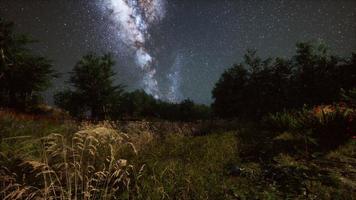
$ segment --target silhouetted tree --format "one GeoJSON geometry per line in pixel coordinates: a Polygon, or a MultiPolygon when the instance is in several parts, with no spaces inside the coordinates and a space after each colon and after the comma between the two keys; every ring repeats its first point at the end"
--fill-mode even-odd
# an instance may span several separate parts
{"type": "Polygon", "coordinates": [[[119,102],[119,98],[123,90],[121,85],[114,85],[113,80],[114,74],[112,67],[114,64],[112,57],[108,54],[102,56],[98,56],[92,53],[85,56],[75,65],[70,77],[69,81],[73,90],[69,89],[63,92],[61,92],[55,95],[55,101],[56,105],[73,113],[78,113],[75,115],[79,116],[83,115],[83,112],[89,112],[92,119],[100,120],[101,119],[109,118],[110,114],[119,102]]]}
{"type": "Polygon", "coordinates": [[[215,114],[221,117],[228,118],[234,117],[245,113],[244,106],[246,102],[247,84],[248,84],[249,74],[248,70],[241,64],[233,67],[229,69],[224,72],[212,91],[213,97],[215,101],[212,105],[213,110],[215,114]]]}
{"type": "Polygon", "coordinates": [[[215,115],[226,118],[240,117],[259,118],[267,113],[281,111],[285,109],[299,108],[305,105],[313,106],[314,105],[331,103],[337,101],[341,98],[340,91],[342,88],[347,91],[355,87],[356,74],[355,59],[355,54],[346,59],[342,59],[336,56],[330,55],[326,45],[320,44],[316,45],[312,43],[297,43],[297,54],[290,59],[270,58],[264,60],[258,57],[255,51],[248,51],[244,58],[244,62],[229,69],[224,72],[213,90],[214,103],[212,105],[215,115]]]}
{"type": "Polygon", "coordinates": [[[296,71],[294,79],[294,83],[297,89],[295,93],[297,100],[299,96],[299,106],[302,106],[302,104],[314,105],[322,103],[330,102],[337,99],[338,94],[340,89],[337,84],[338,80],[335,80],[338,69],[337,64],[339,60],[335,57],[328,54],[328,49],[324,44],[315,45],[308,43],[297,43],[297,53],[294,59],[296,71]]]}
{"type": "Polygon", "coordinates": [[[157,102],[155,98],[151,95],[149,95],[142,90],[136,90],[132,92],[128,92],[123,95],[122,104],[122,110],[124,114],[128,117],[136,118],[149,117],[158,117],[156,106],[157,102]]]}
{"type": "Polygon", "coordinates": [[[20,109],[25,109],[38,103],[40,97],[40,93],[49,87],[52,78],[57,77],[52,68],[51,61],[44,57],[35,55],[27,48],[29,44],[35,42],[24,35],[16,35],[14,32],[14,24],[1,19],[0,20],[0,97],[1,95],[0,105],[20,109]]]}
{"type": "Polygon", "coordinates": [[[208,119],[210,116],[210,109],[208,106],[195,104],[194,102],[188,99],[183,101],[180,103],[172,103],[163,101],[155,98],[151,95],[142,90],[136,90],[132,92],[127,92],[123,94],[122,99],[119,110],[121,114],[126,118],[141,119],[145,118],[152,119],[162,119],[176,121],[192,121],[202,119],[208,119]]]}

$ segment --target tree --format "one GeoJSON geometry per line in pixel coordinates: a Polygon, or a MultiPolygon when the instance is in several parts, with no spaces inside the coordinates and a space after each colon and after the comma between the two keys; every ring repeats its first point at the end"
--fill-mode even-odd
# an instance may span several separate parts
{"type": "Polygon", "coordinates": [[[179,116],[182,121],[191,121],[197,118],[197,113],[195,109],[195,105],[193,101],[189,99],[185,99],[187,100],[183,100],[179,105],[179,111],[180,116],[179,116]]]}
{"type": "Polygon", "coordinates": [[[298,43],[296,55],[290,59],[272,58],[262,59],[257,56],[256,51],[248,51],[244,58],[244,62],[234,66],[223,73],[212,92],[214,100],[212,105],[215,115],[225,118],[242,117],[255,118],[259,118],[266,114],[281,111],[285,109],[291,109],[303,107],[305,105],[311,106],[323,104],[329,104],[337,101],[341,99],[340,91],[342,88],[346,91],[350,90],[354,87],[356,76],[355,53],[350,58],[342,59],[329,53],[327,46],[323,44],[316,44],[315,43],[298,43]]]}
{"type": "Polygon", "coordinates": [[[271,91],[269,95],[272,101],[269,106],[270,106],[270,112],[275,112],[280,111],[281,108],[287,108],[292,107],[294,101],[291,95],[292,89],[291,82],[290,84],[291,77],[293,73],[293,67],[291,61],[289,60],[284,59],[280,58],[276,58],[271,68],[271,79],[270,77],[271,85],[270,91],[271,89],[271,91]]]}
{"type": "Polygon", "coordinates": [[[339,72],[337,75],[337,76],[336,80],[339,80],[340,84],[340,86],[338,86],[347,92],[349,91],[347,90],[355,90],[356,86],[355,81],[356,83],[356,53],[352,53],[351,57],[344,59],[344,62],[341,64],[339,72]]]}
{"type": "Polygon", "coordinates": [[[44,57],[35,55],[26,47],[33,42],[28,36],[22,35],[16,35],[14,32],[14,24],[1,19],[0,20],[0,94],[1,98],[0,103],[1,106],[6,106],[18,109],[24,109],[37,104],[40,97],[40,93],[49,87],[52,78],[57,77],[52,67],[51,61],[44,57]]]}
{"type": "Polygon", "coordinates": [[[136,91],[128,92],[124,93],[123,96],[122,101],[121,108],[119,108],[123,114],[127,117],[135,118],[152,117],[158,117],[158,113],[157,106],[158,102],[153,96],[148,94],[143,90],[134,90],[136,91]]]}
{"type": "Polygon", "coordinates": [[[189,121],[207,119],[210,117],[210,109],[208,106],[196,104],[192,101],[188,99],[185,100],[180,103],[172,103],[163,101],[155,98],[151,95],[142,90],[136,90],[131,92],[125,92],[122,96],[122,100],[120,105],[116,111],[126,118],[143,119],[141,118],[158,119],[162,119],[176,121],[189,121]]]}
{"type": "Polygon", "coordinates": [[[69,111],[77,116],[83,116],[85,112],[89,112],[92,119],[99,120],[108,118],[113,111],[113,108],[116,107],[119,102],[123,87],[122,85],[114,85],[114,78],[115,74],[112,68],[114,62],[110,54],[106,54],[102,56],[98,56],[94,53],[90,53],[82,58],[74,67],[73,71],[70,74],[69,82],[73,90],[68,89],[55,95],[55,104],[60,107],[69,111]]]}
{"type": "Polygon", "coordinates": [[[228,118],[236,116],[238,112],[240,115],[243,111],[243,105],[246,103],[245,98],[245,91],[247,88],[249,73],[247,69],[243,65],[235,65],[229,69],[224,72],[219,80],[216,84],[212,92],[214,100],[214,102],[212,105],[213,110],[216,115],[221,117],[228,118]]]}

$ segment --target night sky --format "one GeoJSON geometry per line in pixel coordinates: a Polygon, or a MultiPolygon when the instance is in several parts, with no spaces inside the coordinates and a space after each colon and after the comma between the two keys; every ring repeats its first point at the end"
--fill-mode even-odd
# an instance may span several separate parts
{"type": "MultiPolygon", "coordinates": [[[[150,15],[140,12],[136,9],[133,17],[136,21],[141,16],[145,26],[130,27],[125,29],[125,24],[120,24],[121,14],[119,4],[122,0],[0,0],[0,16],[16,23],[17,31],[21,33],[28,33],[41,42],[32,47],[37,52],[47,56],[54,61],[55,69],[62,73],[68,72],[83,55],[89,52],[105,53],[112,52],[117,62],[115,66],[118,82],[126,85],[128,89],[142,88],[162,99],[174,101],[190,98],[199,103],[211,103],[211,90],[223,71],[234,63],[240,62],[246,49],[257,49],[261,57],[272,56],[291,56],[295,51],[295,43],[299,41],[321,40],[328,44],[334,53],[341,55],[350,55],[352,51],[356,51],[356,0],[350,0],[198,0],[151,0],[160,3],[149,8],[157,8],[151,16],[159,16],[150,20],[150,15]],[[136,29],[142,32],[144,37],[141,41],[138,34],[129,36],[136,29]],[[141,63],[141,58],[147,58],[148,54],[151,58],[141,63]]],[[[55,81],[52,92],[64,88],[64,77],[55,81]]],[[[130,8],[135,6],[136,0],[128,0],[130,8]]]]}

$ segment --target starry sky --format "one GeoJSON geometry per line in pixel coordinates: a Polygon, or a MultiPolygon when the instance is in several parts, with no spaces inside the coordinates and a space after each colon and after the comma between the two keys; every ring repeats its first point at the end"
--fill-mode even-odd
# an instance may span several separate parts
{"type": "MultiPolygon", "coordinates": [[[[211,91],[222,72],[233,64],[240,62],[247,49],[257,49],[261,57],[274,56],[291,56],[295,50],[295,43],[299,41],[321,40],[328,44],[334,53],[341,55],[350,55],[352,51],[356,52],[356,1],[352,0],[214,0],[161,0],[165,2],[164,8],[164,17],[158,22],[148,28],[149,36],[144,45],[147,50],[154,59],[152,63],[162,99],[177,101],[188,98],[200,103],[211,103],[211,91]],[[169,97],[171,88],[175,90],[174,97],[169,97]]],[[[115,25],[110,13],[103,11],[102,5],[105,0],[0,0],[0,16],[16,23],[16,30],[21,33],[28,33],[41,42],[32,46],[37,53],[48,56],[53,62],[57,71],[64,74],[72,69],[75,63],[84,55],[89,52],[105,53],[112,52],[116,60],[115,70],[117,74],[117,82],[126,85],[128,90],[138,89],[142,87],[143,72],[137,65],[132,51],[127,43],[120,36],[120,27],[115,25]]],[[[65,87],[66,76],[54,81],[53,88],[46,95],[50,101],[52,93],[65,87]]]]}

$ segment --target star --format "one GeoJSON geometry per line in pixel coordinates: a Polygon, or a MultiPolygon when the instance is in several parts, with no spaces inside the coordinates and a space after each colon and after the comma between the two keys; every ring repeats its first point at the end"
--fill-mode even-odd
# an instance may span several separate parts
{"type": "MultiPolygon", "coordinates": [[[[153,68],[157,71],[155,78],[162,93],[169,90],[172,86],[172,81],[167,78],[169,74],[179,74],[179,93],[182,98],[190,98],[197,102],[208,104],[212,102],[211,91],[223,71],[232,65],[241,61],[247,49],[256,49],[261,57],[273,56],[288,57],[295,53],[295,44],[302,41],[319,40],[324,41],[336,55],[350,55],[356,48],[356,1],[343,0],[337,1],[328,0],[322,1],[296,1],[274,0],[258,1],[254,0],[234,1],[229,0],[219,1],[193,0],[161,0],[166,2],[165,16],[160,22],[150,26],[148,30],[150,37],[146,39],[144,47],[155,60],[153,68]],[[176,57],[181,57],[180,68],[180,73],[175,73],[176,57]]],[[[132,47],[127,41],[123,39],[125,35],[120,24],[115,24],[111,19],[116,16],[102,10],[103,3],[109,0],[91,1],[84,0],[68,1],[45,1],[41,0],[19,1],[0,0],[0,13],[7,19],[14,22],[19,33],[25,33],[40,41],[36,46],[35,50],[45,54],[54,61],[55,69],[64,74],[70,71],[77,61],[84,55],[89,52],[105,53],[112,52],[116,61],[115,70],[117,74],[117,81],[126,85],[131,89],[141,89],[142,73],[137,65],[132,47]]],[[[58,80],[58,84],[65,84],[66,76],[58,80]]]]}

